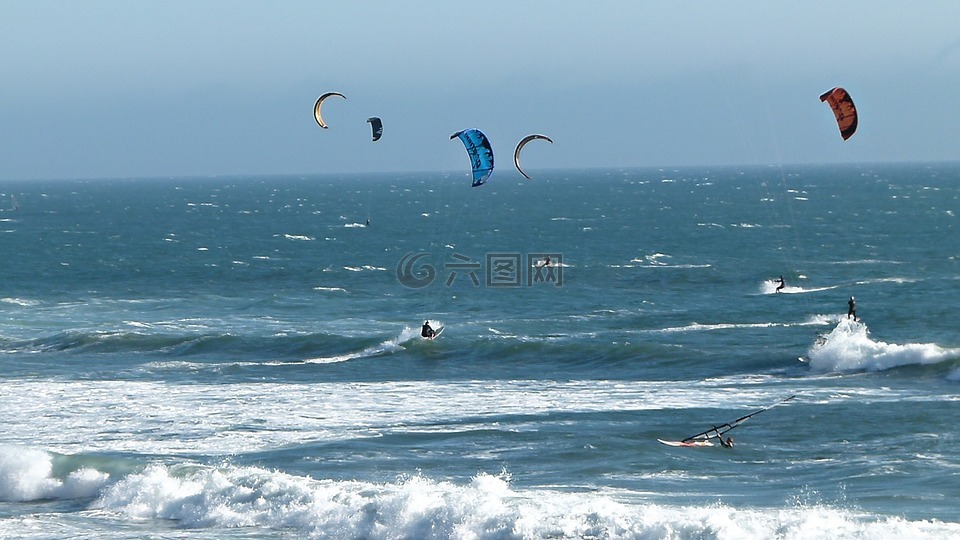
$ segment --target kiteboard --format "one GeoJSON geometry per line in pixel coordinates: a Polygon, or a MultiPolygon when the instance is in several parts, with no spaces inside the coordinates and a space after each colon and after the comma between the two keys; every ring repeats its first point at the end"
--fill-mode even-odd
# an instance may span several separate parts
{"type": "Polygon", "coordinates": [[[443,331],[445,327],[440,327],[439,329],[435,331],[434,335],[431,337],[427,337],[421,336],[423,340],[424,339],[429,340],[433,340],[440,336],[440,335],[443,331]]]}

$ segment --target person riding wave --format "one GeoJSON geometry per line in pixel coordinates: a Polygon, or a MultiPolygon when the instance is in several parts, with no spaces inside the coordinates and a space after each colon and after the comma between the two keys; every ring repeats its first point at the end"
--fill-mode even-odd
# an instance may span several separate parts
{"type": "Polygon", "coordinates": [[[435,338],[436,332],[432,328],[429,323],[429,321],[424,321],[421,331],[421,337],[431,339],[435,338]]]}

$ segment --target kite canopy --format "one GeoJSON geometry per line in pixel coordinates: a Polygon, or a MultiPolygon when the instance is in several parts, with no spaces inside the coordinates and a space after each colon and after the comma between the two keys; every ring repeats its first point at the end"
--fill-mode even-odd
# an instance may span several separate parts
{"type": "Polygon", "coordinates": [[[449,139],[459,138],[462,141],[471,160],[473,180],[472,187],[483,185],[492,173],[494,168],[494,158],[492,148],[487,138],[482,132],[477,129],[468,129],[452,134],[449,139]]]}
{"type": "Polygon", "coordinates": [[[517,169],[525,178],[530,179],[530,177],[520,168],[520,153],[523,147],[529,142],[536,139],[541,139],[553,143],[553,141],[547,136],[539,134],[534,134],[524,137],[518,144],[514,153],[514,162],[517,169]]]}
{"type": "Polygon", "coordinates": [[[846,90],[840,87],[835,87],[820,96],[820,100],[828,102],[834,113],[842,138],[845,140],[849,139],[855,132],[858,126],[858,120],[856,108],[851,97],[846,90]]]}
{"type": "Polygon", "coordinates": [[[367,122],[371,124],[372,134],[372,141],[375,142],[381,138],[383,130],[382,122],[379,117],[371,117],[367,119],[367,122]]]}
{"type": "Polygon", "coordinates": [[[325,93],[319,97],[315,104],[314,111],[314,116],[316,121],[320,127],[325,129],[328,127],[323,120],[321,114],[321,108],[324,101],[328,98],[332,96],[338,96],[342,98],[346,99],[344,95],[338,92],[329,92],[325,93]]]}

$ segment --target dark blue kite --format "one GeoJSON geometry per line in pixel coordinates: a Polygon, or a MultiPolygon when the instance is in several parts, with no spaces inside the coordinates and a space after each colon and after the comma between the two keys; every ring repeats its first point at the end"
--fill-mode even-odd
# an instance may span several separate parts
{"type": "Polygon", "coordinates": [[[484,184],[492,173],[494,168],[494,158],[491,146],[487,138],[482,132],[477,129],[468,129],[456,133],[450,136],[450,139],[458,138],[462,141],[471,160],[473,179],[473,188],[484,184]]]}
{"type": "Polygon", "coordinates": [[[382,120],[378,117],[371,117],[367,119],[367,122],[371,124],[372,134],[372,141],[375,142],[381,138],[383,130],[382,120]]]}

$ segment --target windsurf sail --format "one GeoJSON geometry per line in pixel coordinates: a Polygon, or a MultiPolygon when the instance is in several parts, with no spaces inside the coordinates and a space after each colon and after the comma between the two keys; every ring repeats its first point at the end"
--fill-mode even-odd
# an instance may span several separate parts
{"type": "Polygon", "coordinates": [[[857,111],[852,99],[847,91],[840,87],[835,87],[820,96],[821,102],[827,102],[833,111],[842,137],[845,140],[849,139],[856,131],[858,126],[858,118],[857,111]]]}
{"type": "Polygon", "coordinates": [[[337,96],[346,99],[344,95],[338,92],[327,92],[319,97],[315,104],[314,111],[314,117],[316,121],[320,127],[326,129],[327,127],[321,115],[321,108],[324,101],[328,98],[332,96],[337,96]]]}
{"type": "Polygon", "coordinates": [[[683,443],[694,443],[700,441],[706,441],[716,438],[721,438],[724,434],[740,425],[752,417],[795,398],[797,395],[792,395],[769,406],[745,415],[730,422],[719,425],[692,436],[686,438],[681,441],[683,443]]]}
{"type": "Polygon", "coordinates": [[[540,139],[553,143],[553,141],[547,136],[539,134],[533,134],[525,137],[519,142],[515,150],[514,157],[514,161],[516,169],[527,179],[531,178],[520,168],[520,154],[523,147],[529,142],[533,140],[540,139]]]}
{"type": "Polygon", "coordinates": [[[367,122],[371,124],[372,134],[372,141],[375,142],[381,138],[383,130],[382,120],[378,117],[371,117],[367,119],[367,122]]]}
{"type": "Polygon", "coordinates": [[[458,138],[462,141],[471,160],[473,181],[471,186],[476,187],[485,183],[492,173],[494,168],[494,155],[489,141],[485,135],[478,129],[468,129],[457,132],[450,136],[450,139],[458,138]]]}

